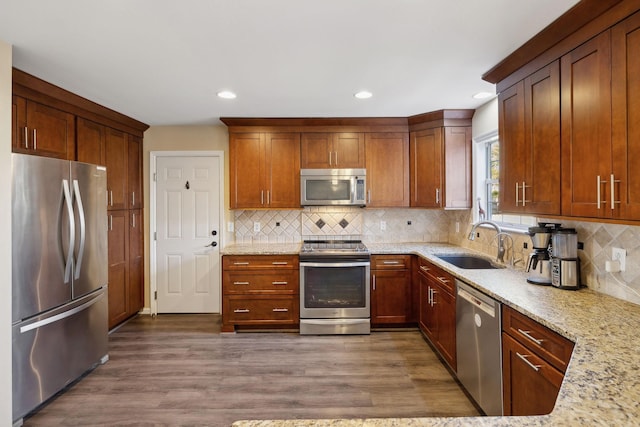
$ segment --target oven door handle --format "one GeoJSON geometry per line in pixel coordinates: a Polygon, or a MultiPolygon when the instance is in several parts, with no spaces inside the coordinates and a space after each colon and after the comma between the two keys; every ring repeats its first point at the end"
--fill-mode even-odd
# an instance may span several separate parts
{"type": "Polygon", "coordinates": [[[333,262],[329,263],[313,262],[300,262],[300,267],[365,267],[370,266],[370,262],[333,262]]]}

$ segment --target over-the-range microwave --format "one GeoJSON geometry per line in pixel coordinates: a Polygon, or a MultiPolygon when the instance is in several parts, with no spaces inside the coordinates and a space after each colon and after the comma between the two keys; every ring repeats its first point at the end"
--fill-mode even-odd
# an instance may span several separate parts
{"type": "Polygon", "coordinates": [[[366,169],[301,169],[301,206],[366,206],[366,169]]]}

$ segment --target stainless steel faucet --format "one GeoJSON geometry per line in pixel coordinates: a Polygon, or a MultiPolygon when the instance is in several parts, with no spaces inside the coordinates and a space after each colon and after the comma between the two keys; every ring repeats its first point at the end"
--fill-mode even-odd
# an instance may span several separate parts
{"type": "Polygon", "coordinates": [[[505,234],[497,223],[487,220],[481,220],[473,225],[473,226],[468,237],[468,239],[472,241],[475,240],[475,236],[477,227],[481,225],[490,225],[496,230],[498,239],[498,249],[496,259],[499,263],[504,263],[505,248],[504,245],[504,238],[505,234]]]}

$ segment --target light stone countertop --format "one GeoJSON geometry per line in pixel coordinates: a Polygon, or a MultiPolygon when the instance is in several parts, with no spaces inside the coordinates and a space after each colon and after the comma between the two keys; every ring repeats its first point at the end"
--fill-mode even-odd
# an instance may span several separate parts
{"type": "MultiPolygon", "coordinates": [[[[433,255],[440,253],[472,253],[467,249],[445,244],[417,243],[366,243],[372,254],[400,253],[420,255],[483,292],[565,336],[576,343],[555,407],[551,414],[544,416],[512,417],[402,418],[334,420],[280,420],[236,421],[234,427],[344,426],[353,427],[411,426],[572,426],[581,425],[632,426],[640,424],[640,306],[586,289],[571,291],[528,284],[524,271],[515,269],[465,270],[446,263],[433,255]]],[[[251,254],[298,253],[286,245],[268,250],[261,246],[237,245],[224,250],[222,254],[251,254]]]]}

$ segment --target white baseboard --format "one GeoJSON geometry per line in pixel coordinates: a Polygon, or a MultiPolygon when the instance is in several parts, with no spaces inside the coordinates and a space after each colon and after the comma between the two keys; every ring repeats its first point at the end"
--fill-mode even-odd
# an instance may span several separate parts
{"type": "Polygon", "coordinates": [[[139,311],[139,314],[144,315],[150,315],[151,313],[151,311],[149,307],[144,307],[143,309],[139,311]]]}

